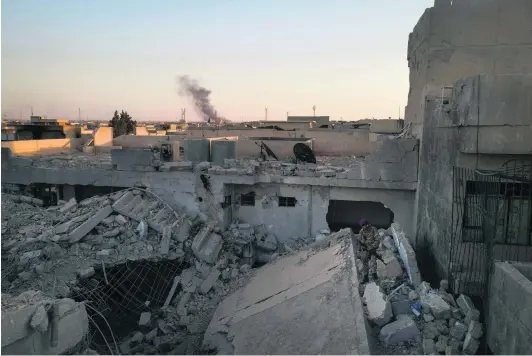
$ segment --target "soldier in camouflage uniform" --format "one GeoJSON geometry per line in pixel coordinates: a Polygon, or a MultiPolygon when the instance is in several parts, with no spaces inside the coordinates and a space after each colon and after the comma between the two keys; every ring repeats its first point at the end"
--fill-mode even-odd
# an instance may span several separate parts
{"type": "Polygon", "coordinates": [[[366,276],[370,282],[375,280],[376,276],[376,251],[380,244],[380,236],[376,228],[368,223],[366,219],[361,219],[359,223],[361,227],[358,237],[357,252],[357,258],[361,259],[367,272],[367,277],[365,274],[363,278],[365,282],[366,276]]]}
{"type": "Polygon", "coordinates": [[[375,254],[379,246],[381,241],[378,229],[368,223],[366,219],[361,219],[360,224],[361,228],[359,234],[359,241],[365,248],[370,254],[375,254]]]}

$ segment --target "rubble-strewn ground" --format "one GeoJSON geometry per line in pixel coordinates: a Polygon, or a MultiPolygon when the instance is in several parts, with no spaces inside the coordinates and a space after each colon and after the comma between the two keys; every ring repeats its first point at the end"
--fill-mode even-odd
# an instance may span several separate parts
{"type": "Polygon", "coordinates": [[[438,289],[434,289],[425,281],[416,286],[410,281],[392,236],[386,231],[373,229],[357,235],[356,248],[356,261],[360,282],[360,293],[366,306],[366,315],[372,326],[372,333],[377,343],[375,352],[379,354],[445,354],[449,355],[462,354],[476,354],[480,345],[479,339],[483,336],[483,325],[479,322],[480,314],[469,297],[461,294],[457,299],[450,293],[448,281],[442,280],[438,289]],[[377,250],[372,250],[371,246],[378,246],[377,250]]]}
{"type": "Polygon", "coordinates": [[[32,289],[51,297],[67,297],[80,301],[84,300],[94,323],[90,335],[91,347],[101,353],[159,354],[164,353],[179,354],[198,352],[202,337],[219,302],[228,294],[244,285],[253,272],[251,266],[270,262],[281,254],[303,246],[303,241],[290,247],[280,243],[261,226],[254,227],[235,221],[226,232],[220,231],[215,222],[206,222],[178,214],[151,193],[138,189],[130,189],[105,196],[96,196],[80,202],[73,200],[43,209],[38,199],[2,194],[2,292],[15,296],[32,289]]]}

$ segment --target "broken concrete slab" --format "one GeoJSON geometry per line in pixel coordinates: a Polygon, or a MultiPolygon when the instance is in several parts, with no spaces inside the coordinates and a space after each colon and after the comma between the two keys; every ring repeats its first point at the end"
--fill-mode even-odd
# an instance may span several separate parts
{"type": "Polygon", "coordinates": [[[167,226],[163,228],[162,238],[161,239],[160,248],[159,252],[163,255],[167,255],[169,253],[171,234],[172,236],[172,228],[171,226],[167,226]]]}
{"type": "Polygon", "coordinates": [[[75,198],[72,198],[58,209],[59,213],[63,214],[69,211],[74,209],[77,205],[77,202],[75,198]]]}
{"type": "Polygon", "coordinates": [[[111,214],[113,210],[111,206],[108,205],[101,209],[95,214],[85,222],[72,231],[69,235],[69,242],[72,243],[78,242],[94,228],[104,219],[111,214]]]}
{"type": "Polygon", "coordinates": [[[447,319],[451,318],[451,308],[449,304],[440,296],[434,293],[429,292],[421,296],[420,300],[422,304],[426,304],[429,308],[431,312],[435,319],[447,319]]]}
{"type": "Polygon", "coordinates": [[[40,305],[35,312],[32,317],[30,323],[31,327],[37,331],[43,333],[47,331],[48,330],[49,322],[48,314],[44,306],[40,305]]]}
{"type": "Polygon", "coordinates": [[[471,310],[476,309],[473,302],[469,296],[462,294],[456,299],[456,301],[463,314],[466,315],[471,310]]]}
{"type": "Polygon", "coordinates": [[[221,352],[229,352],[239,354],[369,354],[368,340],[362,304],[358,292],[358,284],[351,241],[346,241],[341,244],[337,244],[311,255],[305,251],[283,257],[255,271],[246,285],[223,301],[217,309],[205,334],[204,343],[205,348],[216,348],[221,352]],[[226,326],[234,337],[232,342],[228,341],[228,334],[217,332],[222,325],[226,326]],[[293,325],[305,325],[305,328],[294,328],[293,325]],[[329,333],[324,337],[324,330],[335,330],[329,333]],[[283,335],[282,339],[271,335],[283,335]],[[232,350],[224,350],[225,346],[232,350]]]}
{"type": "Polygon", "coordinates": [[[151,323],[151,313],[149,312],[142,312],[139,319],[138,325],[141,327],[149,326],[151,323]]]}
{"type": "Polygon", "coordinates": [[[212,264],[216,262],[218,255],[221,250],[223,241],[221,236],[215,233],[211,233],[211,227],[204,227],[196,236],[193,241],[191,247],[194,254],[198,259],[206,262],[212,264]]]}
{"type": "Polygon", "coordinates": [[[397,320],[386,325],[381,328],[380,332],[379,337],[382,342],[386,345],[393,345],[401,343],[405,341],[420,339],[421,338],[421,334],[413,319],[406,315],[400,315],[397,320]]]}
{"type": "Polygon", "coordinates": [[[421,275],[418,266],[416,257],[415,252],[404,232],[399,224],[395,222],[391,225],[390,229],[396,246],[399,252],[400,257],[406,270],[410,280],[412,284],[416,287],[422,282],[421,275]]]}
{"type": "Polygon", "coordinates": [[[13,309],[4,309],[9,303],[3,294],[2,299],[3,306],[2,315],[2,354],[20,354],[24,355],[33,354],[46,354],[53,355],[62,354],[71,349],[82,341],[86,336],[89,330],[88,318],[84,303],[77,303],[70,299],[48,300],[40,300],[34,301],[30,297],[13,309]],[[59,308],[58,321],[54,329],[57,334],[57,344],[52,344],[52,327],[48,326],[44,331],[44,324],[49,319],[45,308],[43,313],[41,307],[45,306],[41,303],[48,305],[57,304],[59,308]],[[39,331],[30,326],[40,322],[39,331]],[[36,314],[37,308],[41,311],[36,314]]]}
{"type": "Polygon", "coordinates": [[[465,338],[462,348],[464,354],[472,355],[476,354],[480,345],[479,341],[474,338],[468,333],[465,338]]]}
{"type": "Polygon", "coordinates": [[[392,309],[391,304],[383,290],[374,282],[366,284],[363,296],[364,304],[366,304],[368,313],[368,320],[373,321],[377,326],[382,326],[388,323],[392,316],[392,309]]]}
{"type": "Polygon", "coordinates": [[[217,281],[221,273],[219,270],[214,268],[205,280],[201,284],[199,288],[199,292],[202,294],[207,294],[213,286],[216,281],[217,281]]]}

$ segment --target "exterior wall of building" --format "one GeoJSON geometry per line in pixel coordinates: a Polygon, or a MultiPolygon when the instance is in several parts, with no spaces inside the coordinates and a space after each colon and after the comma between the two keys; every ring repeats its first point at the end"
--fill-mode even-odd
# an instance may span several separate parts
{"type": "MultiPolygon", "coordinates": [[[[441,274],[446,274],[449,261],[449,244],[456,224],[461,225],[459,221],[453,221],[453,167],[457,166],[473,169],[497,169],[510,159],[531,159],[531,143],[532,107],[519,104],[530,99],[530,90],[518,90],[532,83],[532,76],[490,76],[476,77],[458,82],[450,96],[425,97],[425,112],[421,142],[418,187],[416,197],[416,248],[428,248],[441,274]],[[505,103],[499,111],[499,115],[485,109],[505,103]],[[477,91],[487,93],[486,99],[478,100],[477,91]]],[[[455,268],[472,268],[465,263],[473,259],[482,261],[481,256],[485,251],[478,246],[467,251],[457,263],[462,265],[455,268]]],[[[478,268],[482,269],[482,262],[478,262],[478,268]]]]}
{"type": "Polygon", "coordinates": [[[95,147],[102,146],[113,146],[113,128],[111,127],[100,127],[95,131],[94,136],[94,145],[95,147]]]}
{"type": "Polygon", "coordinates": [[[85,140],[82,138],[69,138],[65,139],[32,140],[10,141],[6,141],[2,142],[2,147],[9,148],[13,155],[25,155],[29,156],[41,153],[49,153],[65,151],[73,149],[79,149],[83,144],[85,140]]]}
{"type": "Polygon", "coordinates": [[[494,272],[491,278],[489,301],[489,316],[487,334],[488,344],[493,354],[503,355],[520,354],[532,354],[532,264],[512,264],[505,262],[495,262],[494,272]]]}
{"type": "Polygon", "coordinates": [[[523,74],[532,72],[532,3],[528,0],[445,0],[436,2],[434,7],[427,9],[420,19],[409,37],[407,58],[410,71],[410,88],[407,107],[405,109],[405,124],[412,123],[412,131],[417,137],[421,136],[425,100],[425,96],[441,96],[443,86],[452,86],[457,80],[479,74],[523,74]]]}

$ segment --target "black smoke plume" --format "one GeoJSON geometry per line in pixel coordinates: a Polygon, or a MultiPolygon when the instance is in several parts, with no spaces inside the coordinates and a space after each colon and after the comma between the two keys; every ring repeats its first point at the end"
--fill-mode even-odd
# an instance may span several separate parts
{"type": "Polygon", "coordinates": [[[209,122],[214,122],[218,124],[227,120],[219,116],[212,103],[211,105],[210,98],[211,91],[203,87],[195,80],[186,75],[178,77],[179,93],[180,96],[187,96],[193,99],[194,106],[203,119],[209,122]]]}

